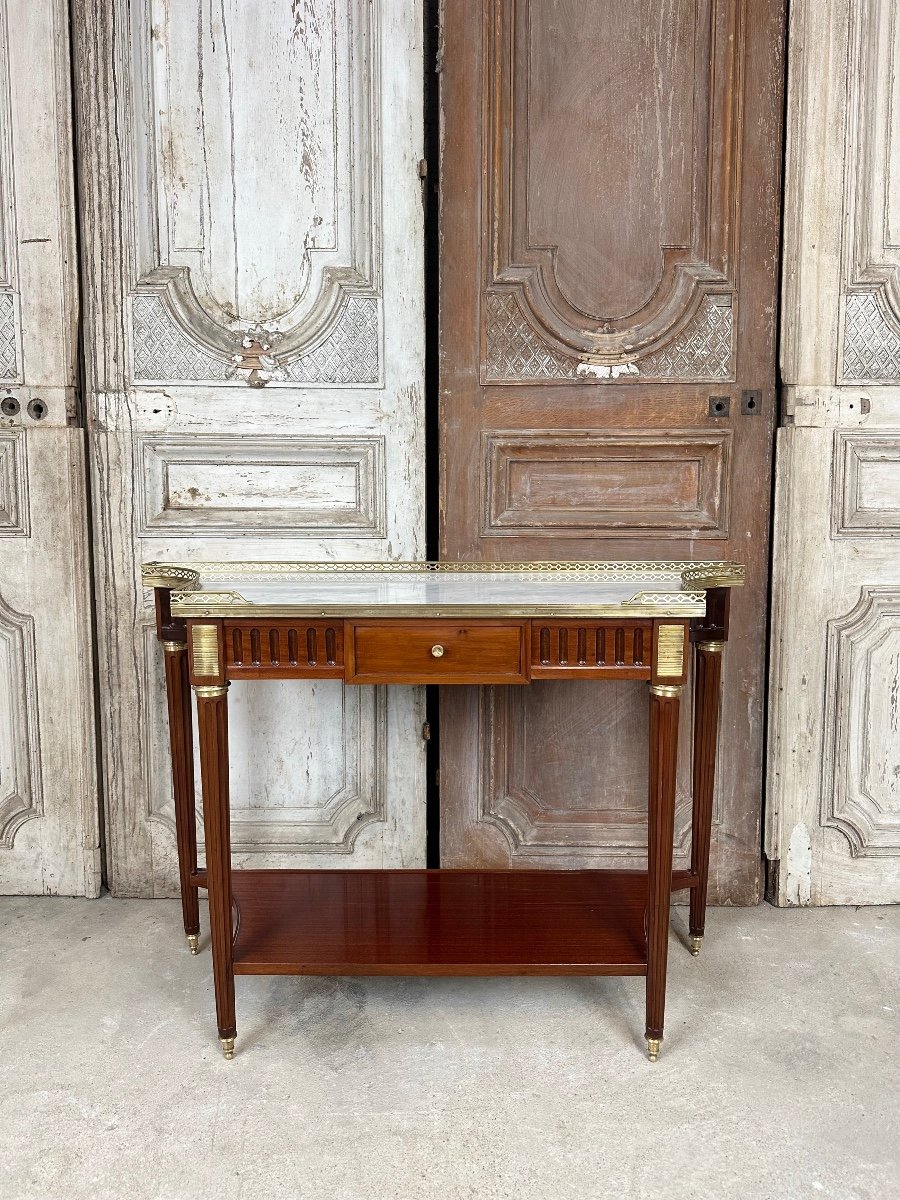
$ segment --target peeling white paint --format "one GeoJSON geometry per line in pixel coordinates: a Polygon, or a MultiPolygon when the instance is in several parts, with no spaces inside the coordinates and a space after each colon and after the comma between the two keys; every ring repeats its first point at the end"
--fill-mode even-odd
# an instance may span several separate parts
{"type": "Polygon", "coordinates": [[[787,863],[786,898],[788,905],[805,906],[810,905],[811,881],[812,849],[811,837],[803,822],[796,824],[792,832],[789,845],[787,863]]]}
{"type": "Polygon", "coordinates": [[[624,376],[637,376],[641,373],[635,363],[609,365],[590,362],[582,362],[577,369],[577,375],[582,378],[591,377],[602,379],[617,379],[624,376]]]}

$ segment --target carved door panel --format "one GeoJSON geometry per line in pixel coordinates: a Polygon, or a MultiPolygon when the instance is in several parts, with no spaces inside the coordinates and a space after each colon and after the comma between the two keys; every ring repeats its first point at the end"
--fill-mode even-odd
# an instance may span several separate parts
{"type": "Polygon", "coordinates": [[[782,904],[852,904],[900,902],[900,408],[900,97],[895,83],[900,66],[900,8],[894,0],[805,0],[792,6],[786,237],[786,255],[793,268],[786,276],[783,340],[784,416],[778,439],[772,640],[772,665],[766,851],[774,866],[770,878],[771,899],[782,904]],[[823,74],[808,65],[825,60],[831,65],[823,74]]]}
{"type": "MultiPolygon", "coordinates": [[[[462,0],[444,8],[441,365],[442,554],[449,559],[734,558],[747,565],[748,586],[734,597],[733,641],[726,660],[720,763],[713,841],[712,896],[750,903],[759,898],[763,704],[770,474],[775,398],[775,327],[784,0],[552,0],[462,0]]],[[[646,688],[545,683],[525,690],[455,691],[443,699],[441,784],[443,861],[565,867],[638,863],[646,849],[646,688]]],[[[690,822],[689,747],[685,740],[679,789],[678,845],[687,854],[690,822]]]]}
{"type": "MultiPolygon", "coordinates": [[[[76,92],[82,150],[84,271],[105,781],[111,887],[120,894],[169,894],[177,885],[162,668],[152,626],[151,597],[139,588],[141,560],[379,559],[423,556],[423,327],[421,158],[421,10],[407,0],[261,0],[250,7],[239,2],[75,0],[76,92]]],[[[243,865],[421,865],[424,855],[422,696],[419,690],[348,689],[330,683],[248,685],[232,688],[233,836],[236,862],[243,865]]]]}
{"type": "Polygon", "coordinates": [[[0,3],[0,893],[97,895],[101,885],[94,733],[84,440],[75,397],[76,336],[78,307],[75,273],[67,5],[56,0],[0,3]]]}

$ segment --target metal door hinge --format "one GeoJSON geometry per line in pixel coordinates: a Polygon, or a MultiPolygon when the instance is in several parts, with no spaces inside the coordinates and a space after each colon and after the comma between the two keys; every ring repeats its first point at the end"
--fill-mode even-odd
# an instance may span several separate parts
{"type": "Polygon", "coordinates": [[[422,726],[422,737],[423,741],[429,741],[431,737],[431,730],[430,723],[426,721],[422,726]]]}
{"type": "Polygon", "coordinates": [[[420,179],[425,179],[428,175],[428,164],[427,159],[420,159],[418,165],[418,172],[420,179]]]}

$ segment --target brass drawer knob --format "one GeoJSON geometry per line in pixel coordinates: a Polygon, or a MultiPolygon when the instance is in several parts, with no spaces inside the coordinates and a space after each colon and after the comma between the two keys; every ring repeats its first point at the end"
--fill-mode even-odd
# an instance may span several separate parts
{"type": "Polygon", "coordinates": [[[432,646],[431,651],[432,656],[436,658],[441,658],[444,654],[444,648],[442,645],[439,644],[432,646]]]}

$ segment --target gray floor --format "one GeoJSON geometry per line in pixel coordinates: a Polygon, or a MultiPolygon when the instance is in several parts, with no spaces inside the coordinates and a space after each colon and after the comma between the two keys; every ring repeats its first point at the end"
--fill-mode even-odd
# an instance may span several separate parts
{"type": "Polygon", "coordinates": [[[900,909],[824,911],[714,910],[702,958],[687,955],[682,910],[676,911],[671,949],[667,1035],[658,1065],[644,1060],[642,980],[376,980],[238,979],[238,1055],[225,1063],[215,1036],[209,951],[191,959],[181,936],[175,903],[106,900],[0,900],[0,1197],[21,1198],[320,1198],[493,1197],[606,1198],[886,1200],[900,1195],[900,909]]]}

